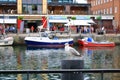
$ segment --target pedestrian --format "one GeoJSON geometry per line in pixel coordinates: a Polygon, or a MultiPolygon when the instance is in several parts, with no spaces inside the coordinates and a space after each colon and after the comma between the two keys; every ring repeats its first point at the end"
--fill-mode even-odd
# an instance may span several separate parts
{"type": "Polygon", "coordinates": [[[31,31],[33,34],[34,28],[34,26],[31,26],[31,31]]]}
{"type": "Polygon", "coordinates": [[[52,29],[52,31],[55,31],[56,30],[56,26],[53,26],[52,29]]]}
{"type": "Polygon", "coordinates": [[[2,28],[3,30],[1,23],[0,25],[0,34],[2,34],[2,28]]]}
{"type": "Polygon", "coordinates": [[[95,32],[94,31],[94,29],[92,25],[91,27],[91,33],[95,32]]]}
{"type": "Polygon", "coordinates": [[[78,25],[77,28],[76,33],[79,33],[80,29],[78,25]]]}

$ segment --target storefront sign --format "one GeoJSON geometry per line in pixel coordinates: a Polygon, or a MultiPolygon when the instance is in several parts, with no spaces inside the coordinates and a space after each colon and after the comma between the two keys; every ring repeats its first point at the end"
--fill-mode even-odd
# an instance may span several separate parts
{"type": "Polygon", "coordinates": [[[82,20],[86,20],[91,19],[87,16],[49,16],[49,20],[68,20],[68,17],[71,17],[71,19],[82,20]]]}

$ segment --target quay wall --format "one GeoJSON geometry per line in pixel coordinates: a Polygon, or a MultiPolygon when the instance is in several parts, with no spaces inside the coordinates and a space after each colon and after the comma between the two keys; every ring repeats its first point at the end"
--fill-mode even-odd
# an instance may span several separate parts
{"type": "MultiPolygon", "coordinates": [[[[99,35],[94,34],[90,35],[92,36],[94,40],[99,41],[105,41],[106,40],[115,42],[116,44],[120,44],[120,34],[109,34],[99,35]]],[[[25,45],[24,38],[29,35],[27,34],[10,34],[7,36],[13,36],[14,38],[14,44],[12,45],[25,45]]],[[[77,39],[84,37],[89,36],[89,34],[72,34],[71,37],[74,38],[74,43],[77,44],[77,39]]],[[[61,34],[63,35],[59,34],[55,36],[58,36],[60,38],[70,37],[69,36],[68,34],[61,34]]],[[[29,36],[40,36],[36,34],[32,34],[30,35],[29,36]]]]}

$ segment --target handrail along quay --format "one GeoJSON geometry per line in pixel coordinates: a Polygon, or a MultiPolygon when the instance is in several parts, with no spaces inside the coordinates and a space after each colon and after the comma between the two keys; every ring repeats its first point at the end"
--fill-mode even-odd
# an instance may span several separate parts
{"type": "Polygon", "coordinates": [[[50,70],[46,69],[44,70],[0,70],[0,74],[12,74],[10,73],[15,74],[27,74],[27,73],[31,74],[36,73],[36,74],[49,73],[69,73],[76,72],[80,73],[78,72],[82,73],[80,72],[85,73],[120,73],[120,69],[48,69],[50,70]]]}
{"type": "Polygon", "coordinates": [[[55,73],[100,73],[101,75],[101,80],[103,80],[103,74],[106,73],[120,73],[120,69],[46,69],[44,70],[0,70],[0,74],[27,74],[27,80],[29,80],[29,74],[42,74],[55,73]]]}

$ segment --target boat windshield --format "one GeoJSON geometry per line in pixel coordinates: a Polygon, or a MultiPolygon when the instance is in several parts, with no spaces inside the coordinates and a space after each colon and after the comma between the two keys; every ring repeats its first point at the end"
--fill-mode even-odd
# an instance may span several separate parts
{"type": "Polygon", "coordinates": [[[41,32],[41,37],[49,37],[47,38],[57,40],[59,38],[53,34],[48,34],[50,33],[43,32],[42,34],[41,32]]]}
{"type": "Polygon", "coordinates": [[[41,33],[41,37],[48,37],[48,34],[46,32],[42,32],[44,33],[41,33]]]}

